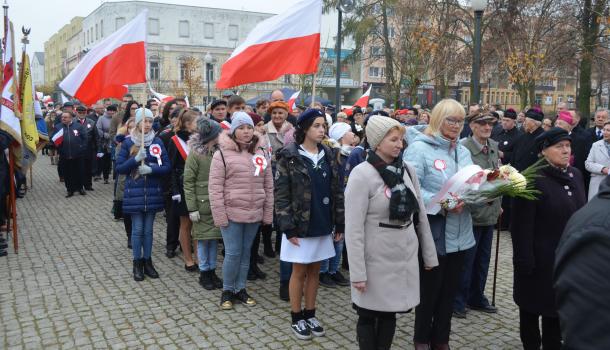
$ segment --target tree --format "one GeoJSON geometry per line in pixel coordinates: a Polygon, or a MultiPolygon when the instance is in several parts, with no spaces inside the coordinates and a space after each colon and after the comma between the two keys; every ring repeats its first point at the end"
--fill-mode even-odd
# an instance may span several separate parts
{"type": "Polygon", "coordinates": [[[185,56],[180,61],[180,80],[175,83],[173,89],[174,96],[178,97],[181,96],[187,96],[190,101],[195,101],[202,96],[204,92],[203,83],[203,78],[200,69],[202,65],[201,59],[191,56],[185,56]]]}

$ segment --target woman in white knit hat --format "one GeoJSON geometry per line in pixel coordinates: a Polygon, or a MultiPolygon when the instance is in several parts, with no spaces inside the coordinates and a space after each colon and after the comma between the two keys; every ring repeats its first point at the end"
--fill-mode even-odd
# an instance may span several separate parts
{"type": "Polygon", "coordinates": [[[372,116],[367,123],[366,136],[370,147],[366,160],[352,170],[345,192],[345,236],[349,259],[353,306],[359,315],[357,333],[360,349],[390,349],[395,331],[397,313],[407,312],[419,304],[420,298],[418,252],[421,246],[424,268],[429,269],[438,265],[436,252],[415,170],[402,161],[402,142],[405,130],[396,120],[382,116],[372,116]]]}

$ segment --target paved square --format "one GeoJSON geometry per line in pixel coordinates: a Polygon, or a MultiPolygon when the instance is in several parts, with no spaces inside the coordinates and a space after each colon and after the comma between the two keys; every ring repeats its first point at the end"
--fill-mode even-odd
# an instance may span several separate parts
{"type": "MultiPolygon", "coordinates": [[[[185,272],[181,258],[168,259],[164,256],[165,224],[161,212],[155,221],[153,260],[162,278],[136,283],[131,276],[131,251],[127,249],[123,224],[112,220],[110,210],[112,203],[112,186],[94,182],[94,192],[65,199],[65,188],[58,180],[55,166],[50,165],[48,157],[40,156],[34,167],[34,186],[18,204],[20,235],[20,250],[18,255],[12,254],[12,240],[9,256],[0,259],[0,348],[5,349],[336,349],[357,349],[355,333],[356,315],[352,309],[348,288],[320,289],[317,310],[319,318],[327,330],[327,336],[307,342],[295,340],[290,331],[289,305],[278,298],[278,259],[266,259],[261,268],[268,273],[267,281],[248,282],[248,292],[259,302],[254,308],[238,305],[234,311],[221,311],[219,307],[220,291],[205,291],[198,283],[198,274],[185,272]]],[[[466,320],[454,319],[451,340],[452,349],[520,349],[517,306],[512,302],[512,270],[510,237],[503,233],[501,240],[497,303],[500,313],[492,315],[470,311],[466,320]]],[[[412,313],[399,316],[393,349],[411,349],[414,317],[412,313]]],[[[490,272],[487,295],[491,298],[492,265],[490,272]]]]}

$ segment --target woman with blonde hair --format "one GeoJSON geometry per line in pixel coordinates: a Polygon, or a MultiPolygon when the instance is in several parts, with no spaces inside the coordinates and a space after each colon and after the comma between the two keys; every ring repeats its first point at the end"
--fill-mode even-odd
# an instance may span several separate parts
{"type": "MultiPolygon", "coordinates": [[[[456,205],[443,209],[437,214],[428,216],[440,266],[428,271],[420,267],[421,302],[416,310],[414,342],[416,349],[449,349],[449,339],[454,300],[461,278],[464,261],[465,251],[473,247],[475,243],[472,227],[472,221],[469,208],[457,197],[456,205]]],[[[450,178],[462,168],[472,164],[470,153],[458,140],[465,121],[465,111],[461,104],[452,99],[444,99],[435,106],[431,113],[429,125],[422,125],[411,127],[407,130],[408,146],[403,159],[415,168],[420,183],[423,200],[426,206],[450,178]]]]}

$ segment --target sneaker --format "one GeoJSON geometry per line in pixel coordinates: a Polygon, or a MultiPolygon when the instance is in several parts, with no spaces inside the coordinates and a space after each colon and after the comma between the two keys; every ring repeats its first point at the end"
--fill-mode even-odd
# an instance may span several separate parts
{"type": "Polygon", "coordinates": [[[229,310],[233,309],[233,301],[232,303],[233,297],[233,293],[232,291],[224,290],[221,295],[221,300],[220,305],[222,310],[229,310]]]}
{"type": "Polygon", "coordinates": [[[243,289],[238,292],[234,294],[234,296],[233,300],[241,303],[248,306],[254,306],[256,305],[256,301],[251,297],[250,297],[246,291],[246,289],[243,289]]]}
{"type": "Polygon", "coordinates": [[[316,317],[313,317],[306,320],[306,323],[312,334],[317,337],[321,337],[325,335],[325,331],[324,329],[319,322],[316,317]]]}
{"type": "Polygon", "coordinates": [[[330,274],[331,277],[336,284],[340,286],[349,286],[350,284],[350,280],[346,279],[339,270],[334,274],[330,274]]]}
{"type": "Polygon", "coordinates": [[[480,311],[486,313],[497,313],[497,308],[491,305],[487,304],[486,305],[480,306],[468,305],[468,306],[471,310],[480,311]]]}
{"type": "Polygon", "coordinates": [[[336,288],[337,285],[329,273],[320,273],[319,278],[319,284],[325,287],[330,288],[336,288]]]}
{"type": "Polygon", "coordinates": [[[280,282],[279,295],[280,299],[284,301],[289,301],[289,282],[280,282]]]}
{"type": "Polygon", "coordinates": [[[307,324],[308,323],[304,320],[300,320],[291,325],[292,330],[295,336],[299,339],[304,340],[308,340],[312,339],[312,334],[311,330],[307,324]]]}

